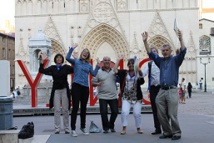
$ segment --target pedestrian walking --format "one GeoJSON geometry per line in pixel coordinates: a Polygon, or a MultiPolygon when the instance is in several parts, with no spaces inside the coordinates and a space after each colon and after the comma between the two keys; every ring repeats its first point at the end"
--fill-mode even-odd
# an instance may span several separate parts
{"type": "Polygon", "coordinates": [[[192,86],[191,82],[188,82],[187,91],[188,89],[188,95],[190,99],[192,96],[192,86]]]}

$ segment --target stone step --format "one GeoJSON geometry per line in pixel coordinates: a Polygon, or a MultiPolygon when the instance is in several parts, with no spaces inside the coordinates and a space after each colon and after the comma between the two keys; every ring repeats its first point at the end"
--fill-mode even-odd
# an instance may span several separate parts
{"type": "Polygon", "coordinates": [[[19,143],[18,140],[18,134],[20,130],[0,130],[0,143],[19,143]]]}
{"type": "Polygon", "coordinates": [[[31,138],[25,139],[19,139],[19,143],[46,143],[48,139],[50,136],[51,135],[35,135],[31,138]]]}

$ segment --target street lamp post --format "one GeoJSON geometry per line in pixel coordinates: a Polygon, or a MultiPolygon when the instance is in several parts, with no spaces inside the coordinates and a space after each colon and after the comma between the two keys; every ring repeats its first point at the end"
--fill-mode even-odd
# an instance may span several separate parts
{"type": "Polygon", "coordinates": [[[204,76],[205,81],[203,82],[205,82],[204,87],[204,92],[207,92],[207,88],[206,77],[206,65],[210,63],[210,57],[206,56],[208,57],[203,57],[208,59],[206,61],[202,61],[202,56],[200,59],[200,63],[204,65],[204,69],[205,77],[204,76]]]}

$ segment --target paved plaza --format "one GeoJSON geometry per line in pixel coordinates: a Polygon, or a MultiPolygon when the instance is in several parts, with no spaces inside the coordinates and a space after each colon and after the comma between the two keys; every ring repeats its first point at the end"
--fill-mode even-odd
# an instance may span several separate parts
{"type": "MultiPolygon", "coordinates": [[[[30,116],[14,117],[13,121],[13,125],[18,127],[19,130],[25,124],[30,121],[33,121],[35,125],[35,135],[33,139],[32,138],[32,143],[41,143],[45,142],[50,143],[57,143],[61,142],[66,143],[76,143],[81,142],[94,143],[92,142],[101,143],[143,143],[154,143],[158,142],[163,143],[172,142],[172,139],[159,139],[159,135],[150,135],[154,131],[152,114],[142,114],[142,129],[144,133],[140,135],[136,133],[134,118],[132,114],[129,117],[129,123],[126,135],[120,135],[121,128],[121,119],[119,114],[117,119],[115,127],[116,133],[110,133],[106,134],[100,133],[92,133],[87,136],[81,134],[80,129],[79,116],[77,122],[77,133],[79,133],[79,137],[73,137],[70,135],[66,134],[65,135],[63,129],[59,135],[54,135],[54,129],[53,122],[54,124],[54,119],[52,115],[48,116],[30,116]]],[[[213,143],[214,137],[214,95],[210,92],[204,93],[206,92],[198,91],[194,92],[191,99],[186,99],[186,104],[179,104],[179,112],[178,116],[182,132],[182,138],[174,142],[181,143],[213,143]]],[[[87,123],[86,127],[89,128],[90,122],[92,119],[101,129],[101,119],[99,114],[91,114],[87,116],[87,123]]]]}

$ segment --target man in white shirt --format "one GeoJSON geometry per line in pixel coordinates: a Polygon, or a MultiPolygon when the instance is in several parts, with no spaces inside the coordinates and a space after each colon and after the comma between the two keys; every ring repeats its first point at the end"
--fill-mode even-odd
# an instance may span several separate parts
{"type": "MultiPolygon", "coordinates": [[[[148,81],[149,81],[148,85],[148,89],[150,93],[150,97],[151,105],[153,113],[153,117],[155,130],[152,134],[151,132],[152,135],[161,134],[161,128],[160,123],[157,116],[157,109],[156,105],[155,100],[160,88],[160,71],[159,69],[153,61],[150,61],[146,66],[143,71],[143,77],[147,76],[148,74],[148,81]]],[[[155,53],[158,54],[158,50],[154,47],[153,46],[150,50],[155,53]]]]}

